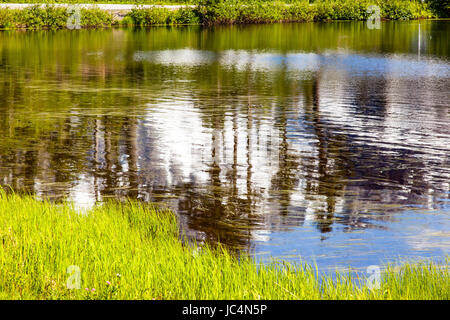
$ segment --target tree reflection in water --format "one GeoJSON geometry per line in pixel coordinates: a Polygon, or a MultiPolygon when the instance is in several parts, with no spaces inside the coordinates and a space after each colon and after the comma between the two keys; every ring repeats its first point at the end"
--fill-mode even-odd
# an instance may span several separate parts
{"type": "Polygon", "coordinates": [[[257,26],[208,29],[186,28],[172,29],[85,31],[77,33],[0,33],[0,134],[0,185],[54,199],[72,198],[80,205],[90,205],[110,197],[130,198],[166,203],[177,211],[184,231],[202,241],[223,242],[233,247],[252,249],[255,240],[265,239],[259,231],[275,232],[312,224],[325,240],[337,225],[345,232],[370,228],[385,228],[394,215],[416,207],[448,213],[450,170],[449,162],[450,120],[448,110],[449,70],[445,22],[425,22],[421,32],[432,36],[418,61],[412,48],[415,40],[415,25],[390,24],[367,40],[368,32],[359,23],[320,25],[257,26]],[[403,40],[398,43],[388,31],[396,27],[403,40]],[[281,31],[293,41],[288,42],[274,36],[281,31]]]}

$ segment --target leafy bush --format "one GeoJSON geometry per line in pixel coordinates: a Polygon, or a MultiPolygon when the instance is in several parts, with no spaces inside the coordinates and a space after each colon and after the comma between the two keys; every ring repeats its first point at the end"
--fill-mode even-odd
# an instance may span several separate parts
{"type": "Polygon", "coordinates": [[[368,1],[364,0],[358,0],[354,1],[349,0],[337,1],[333,4],[333,13],[334,11],[333,20],[367,20],[368,16],[367,10],[370,5],[368,1]]]}
{"type": "Polygon", "coordinates": [[[313,21],[315,17],[314,15],[315,13],[313,7],[308,4],[310,3],[306,0],[307,1],[301,1],[293,3],[293,4],[286,9],[286,20],[293,21],[313,21]]]}
{"type": "Polygon", "coordinates": [[[199,6],[198,12],[199,12],[201,22],[206,25],[213,24],[230,24],[238,21],[241,13],[242,5],[239,0],[199,0],[198,6],[199,6]]]}
{"type": "Polygon", "coordinates": [[[5,10],[0,10],[0,29],[6,29],[13,28],[15,25],[16,18],[15,17],[17,13],[16,14],[16,10],[4,9],[5,10]]]}
{"type": "Polygon", "coordinates": [[[113,15],[106,11],[102,10],[98,8],[81,8],[81,17],[80,22],[82,27],[96,28],[108,26],[112,25],[114,21],[113,15]]]}
{"type": "Polygon", "coordinates": [[[334,8],[329,4],[331,3],[323,2],[319,2],[314,5],[312,13],[313,11],[314,20],[316,21],[320,21],[329,20],[333,19],[335,13],[334,12],[334,8]]]}
{"type": "Polygon", "coordinates": [[[388,19],[399,20],[408,20],[412,18],[413,16],[413,9],[409,2],[401,1],[392,1],[388,2],[384,2],[381,8],[382,14],[382,16],[388,19]]]}
{"type": "Polygon", "coordinates": [[[125,26],[130,26],[134,25],[134,20],[128,15],[127,15],[120,21],[120,25],[125,26]]]}
{"type": "Polygon", "coordinates": [[[19,11],[17,18],[16,23],[27,28],[35,29],[44,28],[55,29],[62,28],[66,26],[69,14],[66,8],[59,8],[52,6],[47,5],[43,6],[36,5],[36,6],[29,7],[19,11]]]}
{"type": "Polygon", "coordinates": [[[134,22],[134,24],[138,26],[157,25],[171,24],[173,20],[172,15],[174,14],[170,10],[165,8],[154,7],[150,9],[136,8],[131,10],[127,15],[127,16],[131,17],[134,22]]]}
{"type": "Polygon", "coordinates": [[[198,24],[202,21],[200,21],[200,17],[197,11],[187,7],[186,8],[182,8],[174,12],[174,22],[177,24],[198,24]]]}
{"type": "Polygon", "coordinates": [[[200,24],[200,16],[196,9],[194,9],[187,7],[176,10],[171,10],[166,8],[154,7],[146,9],[138,7],[133,9],[126,15],[126,19],[125,23],[134,25],[139,26],[162,25],[185,24],[200,24]]]}
{"type": "MultiPolygon", "coordinates": [[[[32,29],[58,29],[67,27],[68,20],[72,13],[66,8],[47,5],[43,6],[37,5],[20,10],[0,9],[0,27],[3,28],[19,28],[17,27],[32,29]]],[[[113,22],[113,18],[112,14],[98,8],[89,8],[91,9],[82,8],[80,11],[80,23],[82,27],[97,27],[110,26],[113,22]]]]}
{"type": "Polygon", "coordinates": [[[427,0],[427,3],[435,15],[444,18],[449,18],[450,16],[450,0],[427,0]]]}

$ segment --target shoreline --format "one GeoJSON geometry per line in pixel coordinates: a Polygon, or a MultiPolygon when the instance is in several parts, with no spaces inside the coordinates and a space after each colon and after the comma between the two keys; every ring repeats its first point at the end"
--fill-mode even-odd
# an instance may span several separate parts
{"type": "Polygon", "coordinates": [[[196,7],[195,5],[149,5],[125,4],[85,3],[18,3],[0,3],[0,9],[22,10],[28,8],[36,6],[44,7],[48,5],[57,8],[71,8],[75,7],[87,9],[93,9],[97,8],[104,11],[111,13],[119,18],[123,17],[128,13],[137,8],[142,9],[150,9],[155,8],[166,9],[172,11],[178,10],[184,8],[190,8],[192,9],[196,7]]]}
{"type": "Polygon", "coordinates": [[[237,0],[218,2],[212,5],[157,5],[117,4],[101,4],[85,3],[81,4],[59,3],[46,4],[40,3],[0,3],[0,29],[61,29],[102,28],[116,26],[128,26],[137,27],[159,25],[203,25],[260,24],[302,22],[339,21],[365,21],[373,23],[371,28],[378,29],[375,23],[382,20],[411,20],[439,18],[427,4],[418,1],[412,2],[406,0],[394,3],[384,0],[380,4],[378,16],[374,16],[374,12],[369,0],[365,2],[352,2],[348,0],[333,0],[311,4],[304,2],[289,3],[254,0],[247,2],[237,0]]]}
{"type": "Polygon", "coordinates": [[[180,240],[176,217],[171,211],[130,200],[126,202],[111,201],[80,214],[70,202],[54,203],[38,200],[33,196],[8,194],[0,188],[0,264],[2,272],[0,276],[0,299],[90,299],[104,300],[117,299],[198,300],[225,299],[266,300],[293,299],[297,300],[358,299],[394,300],[403,299],[449,299],[448,287],[450,279],[448,268],[449,257],[444,258],[444,265],[427,260],[399,265],[388,265],[380,270],[380,276],[375,284],[367,280],[371,275],[361,273],[357,283],[348,271],[339,271],[320,275],[316,266],[304,263],[296,264],[278,260],[265,265],[246,254],[236,257],[223,247],[187,245],[180,240]],[[70,276],[74,270],[77,277],[70,276]]]}

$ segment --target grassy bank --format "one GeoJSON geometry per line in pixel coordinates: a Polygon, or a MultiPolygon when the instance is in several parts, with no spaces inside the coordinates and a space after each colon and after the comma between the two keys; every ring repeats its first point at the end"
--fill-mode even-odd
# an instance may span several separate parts
{"type": "MultiPolygon", "coordinates": [[[[35,6],[23,9],[0,9],[0,29],[61,29],[67,27],[69,18],[71,16],[71,12],[66,8],[47,5],[49,6],[35,6]]],[[[80,26],[84,28],[94,28],[109,27],[117,23],[112,14],[106,11],[101,10],[98,8],[87,9],[83,8],[80,11],[80,26]]],[[[73,19],[71,23],[75,23],[73,19]]]]}
{"type": "MultiPolygon", "coordinates": [[[[86,28],[109,27],[113,25],[140,26],[201,24],[205,25],[222,24],[240,24],[286,22],[324,21],[341,20],[367,20],[371,14],[368,10],[369,6],[374,5],[379,6],[382,19],[402,20],[441,17],[448,17],[448,4],[429,2],[422,3],[418,0],[318,0],[312,3],[307,0],[295,0],[287,2],[256,0],[197,0],[189,4],[196,3],[195,7],[183,7],[177,10],[167,8],[156,7],[143,9],[138,6],[127,13],[123,19],[119,19],[111,13],[98,8],[86,9],[81,9],[80,26],[86,28]]],[[[41,7],[36,6],[21,10],[17,9],[0,9],[0,29],[26,28],[31,29],[53,29],[66,28],[68,19],[71,15],[67,8],[55,7],[49,4],[41,7]]]]}
{"type": "Polygon", "coordinates": [[[382,276],[380,289],[369,290],[362,278],[360,285],[347,275],[338,273],[334,281],[328,276],[317,276],[315,267],[275,262],[269,265],[260,265],[245,255],[238,259],[223,249],[203,247],[201,250],[181,243],[175,217],[171,212],[134,202],[125,203],[111,202],[80,214],[69,203],[55,204],[37,201],[31,196],[6,195],[4,191],[0,191],[0,299],[7,299],[449,299],[449,273],[432,263],[405,264],[399,271],[389,267],[382,276]],[[80,272],[80,289],[70,289],[66,288],[68,278],[67,267],[76,265],[80,272]]]}

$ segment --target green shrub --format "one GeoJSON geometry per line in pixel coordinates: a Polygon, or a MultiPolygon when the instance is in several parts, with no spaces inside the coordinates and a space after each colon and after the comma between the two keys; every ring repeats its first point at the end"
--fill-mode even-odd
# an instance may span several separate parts
{"type": "Polygon", "coordinates": [[[267,3],[260,1],[254,1],[248,2],[244,5],[241,5],[241,10],[240,15],[238,21],[241,23],[268,23],[282,21],[286,16],[286,5],[282,3],[278,2],[273,2],[267,3]]]}
{"type": "Polygon", "coordinates": [[[127,17],[130,18],[132,20],[134,25],[138,25],[139,26],[144,25],[145,17],[144,13],[145,13],[143,9],[140,9],[134,8],[124,17],[127,18],[127,17]]]}
{"type": "Polygon", "coordinates": [[[333,10],[334,14],[333,19],[336,20],[364,20],[368,18],[367,10],[369,6],[369,2],[364,0],[358,0],[354,1],[348,0],[343,1],[336,1],[333,5],[333,10]]]}
{"type": "Polygon", "coordinates": [[[313,6],[313,16],[315,17],[314,21],[322,21],[331,20],[333,19],[335,15],[334,8],[330,3],[324,2],[319,2],[313,6]]]}
{"type": "Polygon", "coordinates": [[[69,17],[69,14],[66,8],[58,8],[50,6],[49,5],[46,9],[46,16],[45,23],[48,28],[54,29],[59,28],[63,28],[66,26],[68,17],[69,17]]]}
{"type": "Polygon", "coordinates": [[[440,17],[445,18],[449,18],[450,16],[450,0],[427,0],[427,3],[429,6],[434,15],[440,17]]]}
{"type": "MultiPolygon", "coordinates": [[[[0,28],[15,28],[20,27],[32,29],[55,29],[66,28],[69,18],[73,14],[66,8],[55,7],[50,5],[43,6],[38,5],[19,10],[4,9],[0,10],[0,28]]],[[[80,11],[80,23],[82,27],[97,27],[110,26],[113,22],[113,18],[112,14],[98,8],[93,8],[89,9],[83,8],[80,11]]]]}
{"type": "Polygon", "coordinates": [[[293,4],[286,9],[286,20],[293,21],[313,21],[315,17],[314,15],[314,11],[307,0],[305,1],[297,2],[293,4]]]}
{"type": "Polygon", "coordinates": [[[133,8],[127,15],[134,21],[134,25],[140,26],[157,25],[172,24],[173,18],[173,12],[168,9],[164,8],[154,7],[148,9],[138,8],[133,8]]]}
{"type": "Polygon", "coordinates": [[[127,15],[120,21],[120,25],[125,26],[130,26],[134,25],[134,20],[128,15],[127,15]]]}
{"type": "Polygon", "coordinates": [[[437,13],[433,13],[433,11],[430,7],[428,3],[417,2],[413,2],[412,4],[413,18],[415,19],[426,18],[438,17],[437,13]]]}
{"type": "Polygon", "coordinates": [[[15,25],[16,18],[15,17],[17,13],[13,10],[7,9],[3,9],[5,10],[0,10],[0,29],[6,29],[13,28],[15,25]]]}
{"type": "Polygon", "coordinates": [[[213,24],[230,24],[240,20],[239,19],[241,12],[242,6],[240,0],[199,0],[199,7],[198,11],[200,16],[201,23],[208,25],[213,24]]]}
{"type": "Polygon", "coordinates": [[[185,7],[175,11],[174,16],[174,20],[175,24],[198,24],[202,21],[200,21],[200,17],[198,13],[194,8],[194,10],[188,7],[185,7]]]}
{"type": "Polygon", "coordinates": [[[96,28],[101,27],[111,26],[114,22],[113,15],[106,11],[102,10],[98,8],[92,8],[88,9],[83,7],[81,10],[81,17],[80,21],[82,27],[96,28]]]}
{"type": "Polygon", "coordinates": [[[17,14],[16,20],[16,24],[27,28],[34,29],[44,28],[55,29],[62,28],[66,26],[69,14],[66,8],[59,8],[52,6],[48,5],[42,6],[37,5],[35,6],[29,7],[22,10],[17,14]]]}
{"type": "Polygon", "coordinates": [[[412,18],[413,18],[413,7],[412,7],[410,2],[408,1],[390,1],[388,2],[384,2],[381,8],[381,11],[382,17],[389,19],[398,20],[408,20],[412,18]]]}

